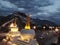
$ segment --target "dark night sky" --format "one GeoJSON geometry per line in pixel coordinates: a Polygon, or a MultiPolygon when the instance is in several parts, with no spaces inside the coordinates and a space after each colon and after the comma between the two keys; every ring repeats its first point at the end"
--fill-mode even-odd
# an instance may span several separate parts
{"type": "Polygon", "coordinates": [[[52,21],[58,23],[60,23],[60,0],[0,0],[0,15],[4,15],[5,16],[15,11],[19,11],[27,13],[30,13],[33,18],[39,17],[38,18],[52,21]]]}

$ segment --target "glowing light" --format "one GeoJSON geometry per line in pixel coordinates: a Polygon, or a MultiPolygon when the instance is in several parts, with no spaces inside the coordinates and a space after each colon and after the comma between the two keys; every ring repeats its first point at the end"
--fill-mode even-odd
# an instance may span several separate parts
{"type": "Polygon", "coordinates": [[[1,41],[5,42],[8,40],[4,39],[1,41]]]}
{"type": "Polygon", "coordinates": [[[13,44],[11,45],[15,45],[17,44],[13,44]]]}
{"type": "Polygon", "coordinates": [[[50,29],[53,29],[51,28],[53,27],[49,26],[50,29]]]}
{"type": "Polygon", "coordinates": [[[13,23],[9,26],[12,27],[16,27],[18,26],[13,24],[13,23]]]}
{"type": "Polygon", "coordinates": [[[12,42],[8,41],[7,45],[12,45],[12,42]]]}
{"type": "Polygon", "coordinates": [[[57,28],[54,30],[57,32],[60,30],[57,28]]]}
{"type": "Polygon", "coordinates": [[[36,26],[32,27],[35,29],[36,29],[36,26]]]}
{"type": "Polygon", "coordinates": [[[26,25],[25,28],[25,29],[29,30],[30,28],[31,27],[26,25]]]}
{"type": "Polygon", "coordinates": [[[43,26],[43,30],[44,29],[47,27],[43,26]]]}
{"type": "Polygon", "coordinates": [[[17,25],[14,25],[13,22],[10,26],[11,32],[17,32],[18,30],[17,25]]]}
{"type": "Polygon", "coordinates": [[[29,36],[23,35],[22,34],[21,38],[22,39],[18,38],[20,40],[24,40],[29,42],[29,39],[32,37],[28,35],[29,36]]]}

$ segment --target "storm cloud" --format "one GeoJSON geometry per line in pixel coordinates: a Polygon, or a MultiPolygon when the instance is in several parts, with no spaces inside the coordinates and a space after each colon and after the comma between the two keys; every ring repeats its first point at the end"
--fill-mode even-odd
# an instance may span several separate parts
{"type": "Polygon", "coordinates": [[[15,11],[20,11],[26,13],[30,13],[33,18],[38,18],[52,21],[57,22],[55,21],[60,22],[59,18],[60,20],[60,0],[0,0],[0,15],[4,15],[5,16],[15,11]]]}

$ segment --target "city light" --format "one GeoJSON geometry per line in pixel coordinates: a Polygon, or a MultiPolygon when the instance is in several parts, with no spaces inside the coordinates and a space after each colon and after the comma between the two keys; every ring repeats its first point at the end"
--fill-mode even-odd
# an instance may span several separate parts
{"type": "Polygon", "coordinates": [[[36,29],[36,26],[33,26],[33,29],[36,29]]]}
{"type": "Polygon", "coordinates": [[[59,30],[56,26],[55,32],[58,32],[59,30]]]}
{"type": "Polygon", "coordinates": [[[50,29],[52,30],[53,27],[49,26],[50,29]]]}
{"type": "Polygon", "coordinates": [[[47,27],[43,26],[43,30],[44,29],[47,27]]]}
{"type": "Polygon", "coordinates": [[[10,26],[11,32],[17,32],[18,30],[17,25],[14,25],[13,22],[10,26]]]}

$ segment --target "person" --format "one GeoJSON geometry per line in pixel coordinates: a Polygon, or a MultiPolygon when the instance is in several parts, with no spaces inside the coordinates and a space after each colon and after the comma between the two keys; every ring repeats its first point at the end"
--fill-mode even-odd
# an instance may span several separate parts
{"type": "Polygon", "coordinates": [[[60,45],[60,34],[59,32],[58,41],[57,45],[60,45]]]}

